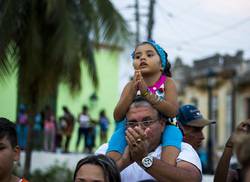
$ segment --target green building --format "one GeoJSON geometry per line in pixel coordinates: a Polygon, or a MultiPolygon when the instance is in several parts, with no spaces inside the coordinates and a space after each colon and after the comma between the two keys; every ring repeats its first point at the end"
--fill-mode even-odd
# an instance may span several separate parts
{"type": "MultiPolygon", "coordinates": [[[[119,75],[119,58],[120,50],[116,51],[110,52],[110,49],[105,49],[101,48],[95,55],[99,82],[99,89],[97,90],[94,89],[84,64],[82,66],[82,90],[77,94],[73,96],[71,95],[67,86],[62,84],[59,87],[57,99],[56,114],[57,118],[63,114],[62,106],[66,105],[74,115],[76,118],[81,111],[83,105],[89,106],[90,110],[90,114],[93,119],[98,119],[100,109],[105,109],[107,115],[111,122],[111,126],[109,131],[109,135],[113,131],[114,127],[113,116],[113,111],[116,104],[119,98],[120,93],[119,84],[120,86],[119,75]],[[96,99],[91,98],[92,94],[96,94],[96,99]]],[[[4,82],[0,82],[0,116],[5,117],[15,122],[16,117],[17,105],[17,81],[16,74],[14,73],[4,82]]],[[[73,138],[71,141],[71,149],[73,149],[75,145],[78,126],[76,123],[73,138]]],[[[99,131],[96,138],[99,138],[99,131]]],[[[97,139],[97,145],[99,140],[97,139]]]]}

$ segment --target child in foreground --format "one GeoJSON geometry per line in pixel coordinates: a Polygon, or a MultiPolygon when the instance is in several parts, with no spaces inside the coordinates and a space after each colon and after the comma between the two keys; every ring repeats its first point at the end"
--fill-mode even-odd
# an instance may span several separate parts
{"type": "Polygon", "coordinates": [[[5,118],[0,118],[0,182],[29,182],[23,178],[21,179],[18,177],[12,174],[14,166],[14,162],[19,160],[20,156],[20,148],[17,144],[17,136],[16,132],[15,125],[7,119],[5,118]]]}
{"type": "MultiPolygon", "coordinates": [[[[117,123],[117,129],[110,139],[107,154],[116,161],[120,159],[127,145],[125,137],[125,132],[126,126],[131,127],[126,122],[125,116],[130,104],[131,104],[136,95],[141,95],[147,99],[151,104],[154,107],[162,113],[166,118],[166,126],[162,138],[162,152],[161,156],[162,160],[172,165],[176,165],[176,159],[180,151],[182,138],[183,138],[182,133],[175,123],[169,121],[176,116],[178,109],[177,94],[176,85],[171,77],[170,64],[167,59],[167,54],[158,44],[151,40],[138,44],[132,54],[133,64],[135,71],[133,80],[127,83],[122,93],[119,101],[114,111],[114,118],[117,123]]],[[[144,127],[149,128],[152,122],[147,121],[143,121],[144,127]]]]}

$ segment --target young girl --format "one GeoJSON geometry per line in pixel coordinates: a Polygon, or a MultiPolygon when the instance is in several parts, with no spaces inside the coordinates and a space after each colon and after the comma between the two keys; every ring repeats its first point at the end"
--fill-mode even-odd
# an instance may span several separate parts
{"type": "MultiPolygon", "coordinates": [[[[153,106],[168,118],[172,118],[176,116],[178,110],[177,93],[176,87],[174,82],[171,78],[170,68],[170,64],[167,59],[167,53],[157,44],[153,41],[149,40],[138,45],[132,55],[133,59],[133,65],[135,69],[134,79],[128,83],[125,87],[118,103],[114,111],[114,118],[118,123],[117,129],[109,141],[109,145],[107,155],[116,160],[119,160],[127,144],[125,138],[125,121],[124,119],[127,111],[135,96],[139,94],[146,98],[153,106]]],[[[162,144],[163,148],[161,156],[164,161],[175,166],[176,162],[176,159],[179,153],[182,139],[182,134],[179,128],[172,124],[168,121],[162,137],[162,144]]]]}

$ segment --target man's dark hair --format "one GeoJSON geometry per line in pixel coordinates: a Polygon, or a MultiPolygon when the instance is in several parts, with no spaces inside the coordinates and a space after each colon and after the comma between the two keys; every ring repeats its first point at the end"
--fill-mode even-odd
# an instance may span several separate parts
{"type": "Polygon", "coordinates": [[[102,168],[104,175],[104,177],[107,179],[104,181],[115,182],[121,182],[120,173],[116,165],[115,161],[107,156],[100,154],[98,155],[91,155],[84,158],[80,160],[77,164],[74,174],[74,181],[75,181],[78,170],[84,165],[87,164],[91,164],[99,166],[102,168]]]}
{"type": "MultiPolygon", "coordinates": [[[[137,96],[133,99],[131,106],[133,103],[133,106],[138,107],[139,106],[143,106],[139,103],[146,103],[144,102],[148,103],[148,105],[152,106],[154,108],[152,105],[145,97],[139,95],[137,96]]],[[[157,111],[159,118],[165,118],[165,117],[159,110],[155,109],[157,111]]]]}
{"type": "Polygon", "coordinates": [[[12,122],[9,120],[5,118],[1,117],[0,120],[0,139],[4,139],[2,138],[7,137],[7,139],[10,143],[13,148],[17,146],[17,140],[16,125],[12,122]]]}

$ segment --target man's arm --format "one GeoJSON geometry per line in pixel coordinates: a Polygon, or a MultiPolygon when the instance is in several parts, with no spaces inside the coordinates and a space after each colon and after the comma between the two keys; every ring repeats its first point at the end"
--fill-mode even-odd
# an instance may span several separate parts
{"type": "Polygon", "coordinates": [[[223,182],[227,181],[227,178],[229,170],[230,160],[232,156],[233,150],[233,144],[231,140],[232,137],[230,137],[227,142],[224,149],[222,156],[220,159],[220,160],[216,169],[214,178],[214,182],[223,182]]]}
{"type": "MultiPolygon", "coordinates": [[[[162,159],[153,158],[153,165],[148,168],[143,167],[142,160],[144,157],[148,155],[148,147],[149,145],[147,140],[144,135],[143,137],[143,132],[139,127],[135,127],[135,129],[129,128],[126,132],[126,137],[130,151],[131,159],[137,162],[138,165],[142,167],[145,171],[155,178],[158,181],[164,182],[168,181],[181,182],[185,182],[189,181],[196,182],[201,181],[202,178],[199,170],[195,165],[190,163],[183,160],[179,161],[176,166],[171,165],[161,160],[162,159]],[[141,138],[140,142],[136,142],[136,138],[139,138],[137,137],[141,138]]],[[[188,149],[184,151],[188,152],[188,149]]],[[[192,153],[187,153],[190,154],[192,153]]],[[[188,156],[190,155],[185,155],[188,156]]]]}
{"type": "Polygon", "coordinates": [[[129,148],[128,145],[125,149],[124,153],[119,160],[116,161],[116,166],[117,164],[118,169],[120,172],[133,163],[130,158],[129,152],[129,148]]]}
{"type": "Polygon", "coordinates": [[[230,160],[232,156],[233,152],[234,142],[234,134],[237,133],[244,133],[249,134],[250,132],[250,119],[247,120],[242,122],[236,127],[236,128],[233,134],[231,135],[226,144],[221,158],[219,162],[215,173],[214,182],[218,182],[227,181],[228,178],[232,178],[234,172],[236,171],[230,170],[229,171],[230,160]]]}
{"type": "MultiPolygon", "coordinates": [[[[189,181],[196,182],[200,182],[202,178],[199,169],[189,162],[183,161],[178,162],[176,167],[168,164],[159,159],[155,158],[154,157],[153,164],[150,168],[144,170],[156,179],[161,182],[171,181],[178,182],[185,182],[189,181]]],[[[142,166],[141,162],[137,163],[141,166],[142,166]]]]}

